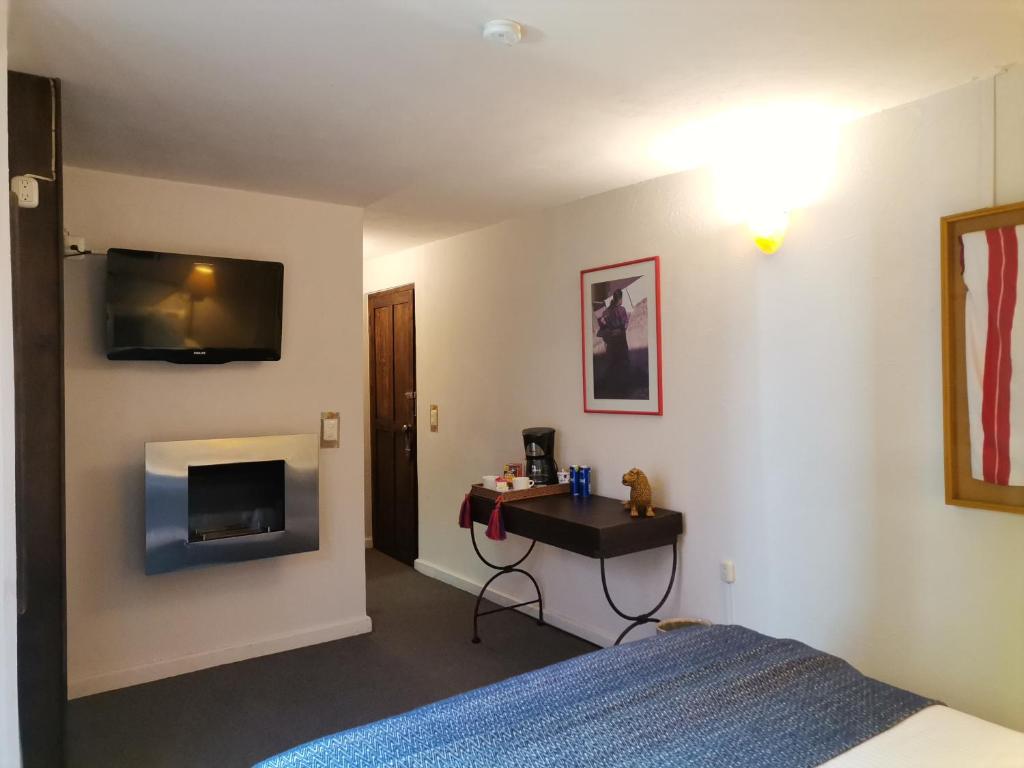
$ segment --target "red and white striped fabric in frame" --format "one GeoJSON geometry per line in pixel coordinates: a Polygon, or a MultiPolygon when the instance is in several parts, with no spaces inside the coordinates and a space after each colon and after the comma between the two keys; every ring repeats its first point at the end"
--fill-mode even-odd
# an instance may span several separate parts
{"type": "Polygon", "coordinates": [[[965,234],[962,238],[963,275],[967,290],[965,311],[966,361],[972,478],[1000,485],[1024,485],[1024,308],[1024,226],[1009,226],[965,234]]]}

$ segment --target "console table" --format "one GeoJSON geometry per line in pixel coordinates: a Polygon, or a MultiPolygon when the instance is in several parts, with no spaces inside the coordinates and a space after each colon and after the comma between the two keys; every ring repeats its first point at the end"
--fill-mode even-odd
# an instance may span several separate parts
{"type": "MultiPolygon", "coordinates": [[[[520,567],[539,542],[600,561],[602,585],[606,599],[614,612],[629,623],[615,641],[616,646],[636,627],[661,620],[654,615],[664,605],[674,584],[678,561],[677,539],[684,531],[683,514],[658,508],[654,517],[631,518],[620,500],[599,496],[579,497],[556,495],[503,502],[502,511],[506,532],[532,540],[529,548],[521,558],[507,565],[494,564],[484,557],[477,544],[474,525],[470,525],[470,536],[474,550],[481,561],[497,572],[480,589],[474,613],[472,642],[479,643],[478,620],[482,616],[534,604],[538,604],[538,624],[543,625],[543,599],[539,585],[532,574],[520,567]],[[636,615],[627,614],[616,606],[609,591],[605,568],[606,559],[667,546],[672,550],[671,574],[664,594],[651,610],[636,615]],[[479,609],[487,590],[496,579],[509,573],[521,573],[530,579],[537,593],[537,599],[485,611],[479,609]]],[[[494,502],[480,496],[470,496],[471,513],[474,523],[487,524],[494,502]]]]}

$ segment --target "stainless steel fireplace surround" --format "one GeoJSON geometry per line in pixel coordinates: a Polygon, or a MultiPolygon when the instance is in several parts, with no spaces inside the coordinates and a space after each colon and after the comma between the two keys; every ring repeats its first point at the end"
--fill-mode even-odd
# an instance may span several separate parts
{"type": "Polygon", "coordinates": [[[297,435],[146,443],[146,574],[156,574],[199,565],[239,561],[309,551],[318,550],[318,437],[315,433],[297,435]]]}

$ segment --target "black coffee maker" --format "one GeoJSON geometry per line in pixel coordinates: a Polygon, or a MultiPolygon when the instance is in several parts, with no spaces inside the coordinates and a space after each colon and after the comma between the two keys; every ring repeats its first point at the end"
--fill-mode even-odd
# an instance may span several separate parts
{"type": "Polygon", "coordinates": [[[554,457],[554,441],[555,429],[546,427],[533,427],[522,430],[526,459],[524,471],[527,477],[534,480],[537,485],[557,484],[557,467],[554,457]]]}

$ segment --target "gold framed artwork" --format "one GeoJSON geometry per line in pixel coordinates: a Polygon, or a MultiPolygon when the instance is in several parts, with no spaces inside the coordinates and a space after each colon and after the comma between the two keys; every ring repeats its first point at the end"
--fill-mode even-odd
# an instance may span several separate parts
{"type": "Polygon", "coordinates": [[[943,217],[941,226],[942,335],[945,465],[945,495],[947,504],[1024,514],[1024,202],[943,217]]]}

